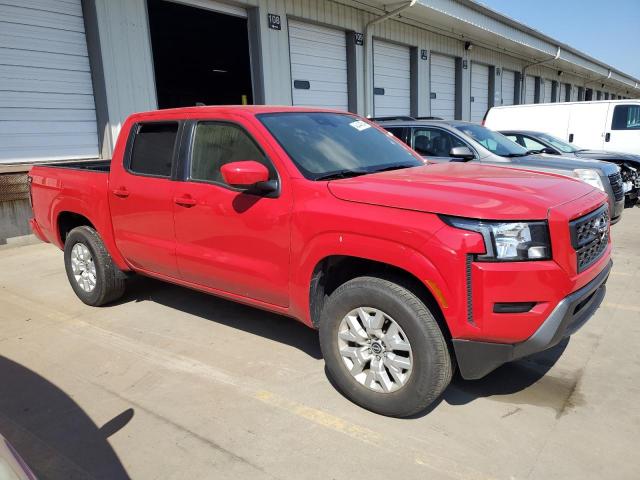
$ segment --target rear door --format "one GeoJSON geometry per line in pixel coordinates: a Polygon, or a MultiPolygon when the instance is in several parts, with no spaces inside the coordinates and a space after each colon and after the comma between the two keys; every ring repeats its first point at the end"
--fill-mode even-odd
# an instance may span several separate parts
{"type": "Polygon", "coordinates": [[[471,122],[481,122],[488,108],[489,100],[489,68],[488,66],[472,62],[471,67],[471,122]]]}
{"type": "Polygon", "coordinates": [[[374,82],[374,116],[380,117],[384,116],[411,115],[411,110],[410,49],[408,47],[378,40],[373,40],[374,82]]]}
{"type": "Polygon", "coordinates": [[[348,111],[347,64],[346,35],[343,31],[298,21],[289,20],[289,34],[292,82],[292,95],[293,105],[312,106],[348,111]]]}
{"type": "Polygon", "coordinates": [[[446,120],[455,120],[456,91],[455,72],[455,58],[439,54],[432,53],[430,62],[430,93],[431,115],[442,118],[446,120]]]}
{"type": "Polygon", "coordinates": [[[577,145],[581,148],[598,149],[603,149],[609,103],[576,103],[571,105],[570,111],[568,135],[569,141],[577,145]]]}
{"type": "Polygon", "coordinates": [[[177,277],[177,267],[175,255],[175,240],[173,216],[173,198],[175,183],[172,179],[177,150],[180,126],[179,122],[150,122],[134,125],[125,152],[122,166],[112,166],[109,181],[109,202],[116,245],[126,260],[137,269],[170,277],[177,277]]]}
{"type": "Polygon", "coordinates": [[[262,163],[269,169],[272,179],[279,179],[278,173],[268,154],[255,139],[256,132],[249,131],[250,126],[238,123],[231,117],[221,117],[216,120],[190,122],[188,127],[191,149],[184,181],[176,182],[174,213],[177,258],[181,278],[190,283],[233,295],[280,306],[288,306],[289,255],[290,249],[290,225],[292,202],[290,190],[281,184],[278,194],[263,195],[248,193],[225,183],[220,172],[221,166],[230,162],[252,160],[262,163]]]}

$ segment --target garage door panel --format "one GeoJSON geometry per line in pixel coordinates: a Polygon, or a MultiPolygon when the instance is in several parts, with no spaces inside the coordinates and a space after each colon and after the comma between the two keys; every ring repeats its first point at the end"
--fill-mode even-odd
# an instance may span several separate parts
{"type": "Polygon", "coordinates": [[[7,163],[51,159],[94,158],[98,156],[98,140],[93,89],[80,0],[2,0],[0,7],[0,122],[0,163],[7,163]]]}
{"type": "Polygon", "coordinates": [[[430,91],[436,98],[430,98],[431,111],[431,115],[450,120],[455,118],[456,89],[455,88],[455,58],[446,56],[435,53],[432,53],[430,61],[430,91]]]}
{"type": "Polygon", "coordinates": [[[483,118],[488,108],[489,98],[489,66],[473,63],[471,64],[471,95],[472,99],[471,106],[471,122],[480,122],[483,118]]]}
{"type": "Polygon", "coordinates": [[[525,103],[530,104],[535,103],[535,81],[534,77],[530,76],[525,76],[525,84],[526,88],[525,95],[525,103]]]}
{"type": "Polygon", "coordinates": [[[502,70],[502,105],[513,105],[515,102],[514,93],[515,95],[515,72],[507,70],[502,70]]]}
{"type": "Polygon", "coordinates": [[[410,51],[409,47],[393,44],[378,40],[374,40],[373,44],[374,82],[374,88],[384,90],[384,95],[374,94],[374,112],[375,116],[398,115],[410,115],[411,88],[410,73],[410,51]]]}
{"type": "Polygon", "coordinates": [[[322,26],[291,20],[289,24],[289,36],[292,82],[292,105],[300,105],[348,110],[347,60],[346,55],[346,37],[344,32],[322,26]],[[295,88],[293,84],[296,80],[308,81],[310,89],[295,88]]]}

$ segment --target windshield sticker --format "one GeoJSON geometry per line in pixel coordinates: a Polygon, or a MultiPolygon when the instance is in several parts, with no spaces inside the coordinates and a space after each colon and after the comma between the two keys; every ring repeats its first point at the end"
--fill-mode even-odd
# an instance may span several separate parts
{"type": "Polygon", "coordinates": [[[349,124],[351,126],[356,129],[356,130],[361,131],[371,128],[371,126],[367,123],[361,120],[357,120],[349,124]]]}

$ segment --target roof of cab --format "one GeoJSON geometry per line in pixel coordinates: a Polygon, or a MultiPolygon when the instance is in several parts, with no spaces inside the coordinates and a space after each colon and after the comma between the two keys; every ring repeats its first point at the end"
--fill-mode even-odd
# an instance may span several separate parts
{"type": "Polygon", "coordinates": [[[182,116],[186,118],[194,117],[209,113],[220,113],[227,114],[232,113],[250,115],[269,113],[310,112],[336,113],[353,115],[353,113],[330,109],[311,107],[278,106],[276,105],[221,105],[219,106],[197,106],[155,110],[151,111],[134,113],[131,118],[137,119],[172,116],[170,117],[182,116]]]}

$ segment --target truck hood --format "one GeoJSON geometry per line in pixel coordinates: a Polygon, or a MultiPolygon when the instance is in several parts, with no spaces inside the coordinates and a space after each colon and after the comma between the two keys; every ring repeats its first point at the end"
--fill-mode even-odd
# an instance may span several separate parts
{"type": "Polygon", "coordinates": [[[463,217],[491,220],[539,220],[547,218],[549,208],[571,201],[591,193],[594,189],[585,183],[564,177],[518,169],[480,165],[468,163],[445,163],[428,165],[332,181],[328,182],[328,189],[335,197],[346,201],[463,217]]]}

